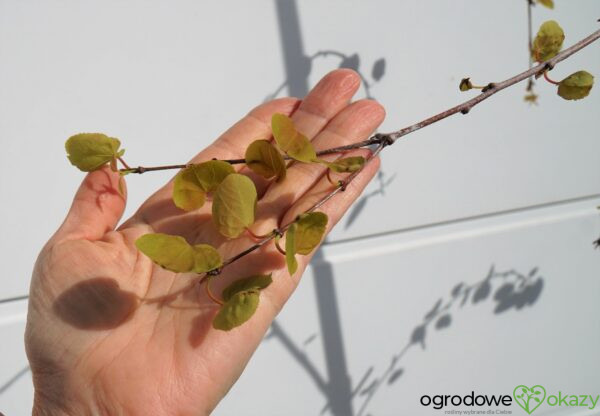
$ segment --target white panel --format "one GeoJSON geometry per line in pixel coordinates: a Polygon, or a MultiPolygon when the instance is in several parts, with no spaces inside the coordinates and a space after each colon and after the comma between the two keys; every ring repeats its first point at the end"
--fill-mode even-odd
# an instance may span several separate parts
{"type": "MultiPolygon", "coordinates": [[[[510,394],[517,385],[543,384],[549,393],[600,394],[600,357],[596,351],[600,340],[600,316],[597,312],[597,300],[600,293],[600,253],[590,244],[600,231],[600,219],[594,207],[600,199],[440,228],[327,246],[324,255],[334,265],[330,273],[326,261],[315,261],[291,301],[277,319],[277,323],[325,380],[331,379],[338,395],[333,397],[338,406],[352,408],[354,415],[420,415],[443,414],[418,404],[422,395],[451,394],[510,394]],[[439,330],[434,327],[443,313],[428,321],[423,318],[440,299],[442,309],[447,305],[451,323],[439,330]],[[315,311],[335,301],[339,306],[339,317],[323,316],[324,330],[315,311]],[[339,396],[345,373],[350,377],[349,391],[357,392],[351,401],[339,396]],[[325,290],[332,274],[335,293],[322,293],[320,302],[314,291],[325,290]],[[490,274],[490,291],[481,290],[474,304],[473,295],[490,274]],[[517,283],[513,292],[499,291],[503,285],[517,283]],[[463,307],[465,287],[472,287],[463,307]],[[527,282],[522,289],[518,283],[523,277],[527,282]],[[416,329],[425,324],[423,336],[416,329]],[[343,345],[342,349],[331,348],[337,343],[343,345]],[[339,325],[342,336],[334,335],[339,325]]],[[[243,375],[217,410],[216,415],[240,414],[257,415],[319,415],[328,402],[327,393],[319,390],[309,373],[277,336],[266,338],[243,375]],[[260,397],[260,406],[248,407],[260,397]]],[[[554,408],[544,405],[535,414],[586,415],[586,409],[554,408]]],[[[508,409],[515,414],[526,414],[514,405],[508,409]]],[[[443,410],[473,410],[466,407],[448,407],[443,410]]]]}
{"type": "MultiPolygon", "coordinates": [[[[0,1],[0,139],[4,150],[0,154],[0,187],[5,203],[0,204],[0,216],[4,219],[0,250],[11,261],[0,294],[1,299],[25,294],[36,253],[62,220],[82,175],[67,163],[62,145],[68,136],[78,131],[103,131],[122,139],[130,163],[147,165],[183,162],[288,79],[309,85],[341,62],[333,56],[314,58],[308,77],[299,65],[284,67],[280,26],[290,39],[301,39],[299,50],[284,46],[298,60],[324,50],[360,55],[360,69],[372,84],[371,93],[386,106],[389,115],[382,130],[395,129],[421,119],[473,95],[457,91],[458,79],[468,75],[481,82],[503,79],[527,66],[525,2],[463,0],[450,2],[396,1],[364,2],[354,1],[298,2],[298,19],[289,12],[292,1],[282,3],[281,23],[274,1],[245,2],[147,1],[62,2],[54,1],[0,1]],[[374,62],[384,56],[388,66],[381,81],[374,84],[370,71],[374,62]]],[[[565,102],[555,97],[552,87],[539,82],[540,106],[530,108],[522,102],[523,86],[499,94],[464,117],[459,116],[417,133],[385,152],[383,163],[386,180],[394,177],[382,197],[374,186],[369,199],[362,202],[363,211],[345,231],[346,220],[333,234],[332,241],[588,195],[598,192],[600,155],[596,126],[600,97],[595,89],[584,102],[565,102]]],[[[597,0],[579,0],[576,6],[563,1],[551,12],[537,6],[534,11],[535,25],[547,18],[558,18],[567,32],[566,45],[596,29],[597,0]]],[[[126,216],[172,174],[166,172],[128,178],[130,195],[126,216]]],[[[595,44],[552,71],[557,79],[581,67],[600,75],[600,55],[595,44]]]]}
{"type": "Polygon", "coordinates": [[[33,390],[30,371],[25,353],[23,341],[27,308],[27,301],[18,301],[0,304],[0,411],[7,416],[30,414],[33,402],[33,390]]]}

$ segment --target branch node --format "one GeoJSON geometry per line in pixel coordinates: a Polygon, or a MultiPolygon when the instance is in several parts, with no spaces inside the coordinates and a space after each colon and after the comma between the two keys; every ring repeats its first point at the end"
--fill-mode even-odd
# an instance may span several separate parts
{"type": "Polygon", "coordinates": [[[216,276],[220,274],[221,272],[221,268],[217,268],[212,270],[211,270],[206,273],[208,277],[209,276],[216,276]]]}
{"type": "Polygon", "coordinates": [[[342,192],[346,190],[347,184],[345,181],[339,180],[338,182],[338,186],[339,186],[342,192]]]}
{"type": "Polygon", "coordinates": [[[547,62],[544,67],[544,71],[549,71],[553,69],[554,68],[554,64],[550,63],[552,62],[547,62]]]}
{"type": "Polygon", "coordinates": [[[395,140],[388,134],[377,133],[374,137],[375,137],[374,143],[378,143],[383,145],[385,148],[385,146],[389,146],[395,143],[395,140]]]}
{"type": "Polygon", "coordinates": [[[469,113],[470,109],[470,107],[466,107],[460,110],[460,112],[461,114],[465,115],[469,113]]]}
{"type": "Polygon", "coordinates": [[[482,93],[484,93],[495,88],[496,86],[496,84],[492,82],[489,83],[489,84],[485,86],[482,90],[482,93]]]}
{"type": "Polygon", "coordinates": [[[278,228],[274,228],[276,229],[273,229],[272,233],[277,237],[282,238],[283,236],[283,232],[278,228]]]}

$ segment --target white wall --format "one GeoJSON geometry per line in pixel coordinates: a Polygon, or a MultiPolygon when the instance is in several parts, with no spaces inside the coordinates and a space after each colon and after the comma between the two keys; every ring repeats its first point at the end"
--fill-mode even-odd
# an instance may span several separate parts
{"type": "MultiPolygon", "coordinates": [[[[510,394],[515,385],[542,383],[547,389],[600,394],[599,370],[600,314],[598,309],[600,254],[590,244],[600,233],[600,146],[598,131],[600,96],[596,88],[586,100],[569,103],[555,96],[552,86],[538,81],[539,107],[523,103],[524,85],[502,92],[463,116],[458,115],[408,137],[384,152],[381,182],[374,183],[352,213],[352,220],[342,221],[240,380],[214,414],[317,415],[330,402],[334,414],[383,415],[436,413],[419,405],[422,394],[467,394],[473,389],[490,394],[510,394]],[[410,339],[436,301],[451,302],[451,290],[464,281],[458,292],[485,279],[493,264],[495,272],[518,272],[491,279],[492,293],[480,302],[455,300],[449,308],[451,326],[436,331],[434,320],[426,325],[425,349],[410,339]],[[526,293],[496,292],[504,283],[515,282],[537,267],[526,293]],[[308,375],[305,358],[332,387],[327,391],[308,375]],[[268,400],[259,392],[270,391],[268,400]]],[[[309,73],[301,70],[308,57],[326,49],[360,57],[360,70],[372,84],[370,93],[386,107],[388,115],[381,131],[393,130],[432,115],[473,95],[457,91],[458,80],[467,75],[482,83],[506,78],[527,67],[525,0],[390,1],[295,1],[274,1],[169,2],[165,1],[0,1],[0,189],[2,193],[0,251],[5,271],[0,288],[0,370],[0,412],[25,415],[31,405],[31,385],[22,344],[26,300],[7,301],[27,295],[30,273],[38,250],[61,221],[82,176],[65,158],[63,141],[77,131],[103,131],[122,140],[131,164],[181,163],[288,80],[280,94],[301,94],[341,61],[333,56],[314,58],[309,73]],[[371,67],[380,57],[386,60],[386,71],[379,83],[372,80],[371,67]]],[[[557,1],[554,12],[536,6],[533,25],[555,17],[567,32],[566,46],[597,29],[600,6],[598,0],[557,1]]],[[[600,77],[600,44],[591,46],[551,71],[556,79],[583,68],[600,77]]],[[[127,216],[154,190],[169,178],[170,172],[128,178],[130,194],[127,216]]],[[[577,409],[545,408],[535,414],[579,414],[577,409]]]]}

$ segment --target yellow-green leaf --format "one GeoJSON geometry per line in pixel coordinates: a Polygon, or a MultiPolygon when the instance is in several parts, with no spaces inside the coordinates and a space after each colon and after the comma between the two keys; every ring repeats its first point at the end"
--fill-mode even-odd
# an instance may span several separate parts
{"type": "Polygon", "coordinates": [[[257,193],[253,182],[246,176],[239,174],[230,174],[223,180],[214,193],[212,209],[212,215],[213,221],[216,227],[221,234],[227,237],[232,238],[238,237],[242,232],[254,222],[257,198],[257,193]]]}
{"type": "Polygon", "coordinates": [[[256,173],[266,178],[276,177],[277,181],[283,180],[286,175],[286,169],[284,160],[281,154],[269,141],[263,140],[256,140],[248,147],[245,154],[245,158],[247,166],[256,173]]]}
{"type": "Polygon", "coordinates": [[[537,4],[538,3],[542,5],[551,9],[555,8],[554,7],[554,3],[553,0],[537,0],[537,4]]]}
{"type": "Polygon", "coordinates": [[[567,100],[576,100],[581,99],[587,96],[592,88],[595,77],[586,71],[579,71],[560,81],[557,91],[558,95],[567,100]]]}
{"type": "Polygon", "coordinates": [[[191,272],[202,273],[222,266],[222,260],[219,254],[214,247],[206,244],[190,245],[183,237],[164,234],[160,233],[148,234],[142,236],[136,240],[136,245],[139,250],[147,256],[155,263],[168,270],[176,272],[191,272]]]}
{"type": "Polygon", "coordinates": [[[325,165],[331,170],[338,173],[353,172],[360,170],[366,161],[364,157],[360,156],[351,157],[339,159],[332,162],[328,162],[324,160],[320,159],[316,159],[316,161],[325,165]]]}
{"type": "Polygon", "coordinates": [[[175,177],[172,196],[174,203],[177,207],[186,211],[190,211],[198,209],[204,205],[206,197],[206,193],[205,192],[198,182],[192,166],[181,170],[175,177]]]}
{"type": "Polygon", "coordinates": [[[107,136],[101,133],[82,133],[70,137],[65,144],[68,158],[71,163],[79,169],[83,171],[88,172],[96,170],[102,166],[123,155],[124,150],[119,151],[120,143],[118,139],[107,136]]]}
{"type": "Polygon", "coordinates": [[[195,210],[204,205],[206,197],[206,193],[214,191],[226,176],[235,172],[233,166],[228,162],[217,160],[212,160],[198,164],[195,164],[181,170],[175,178],[172,197],[176,206],[187,211],[195,210]]]}
{"type": "Polygon", "coordinates": [[[532,58],[539,62],[542,62],[552,58],[561,50],[565,36],[563,30],[556,21],[551,20],[545,22],[541,25],[536,37],[533,42],[532,47],[532,58]]]}
{"type": "Polygon", "coordinates": [[[271,274],[267,275],[255,275],[240,279],[234,282],[228,286],[223,290],[222,295],[223,300],[227,302],[232,297],[237,293],[242,291],[255,290],[260,290],[264,289],[269,286],[272,282],[271,274]]]}
{"type": "Polygon", "coordinates": [[[287,267],[291,276],[297,271],[298,265],[295,255],[296,251],[295,236],[297,225],[296,223],[291,224],[286,233],[285,253],[287,267]]]}
{"type": "Polygon", "coordinates": [[[470,80],[470,78],[463,78],[460,83],[459,86],[460,91],[467,91],[473,88],[473,86],[470,80]]]}
{"type": "Polygon", "coordinates": [[[259,290],[249,290],[247,291],[241,291],[236,293],[220,307],[219,311],[213,320],[213,328],[221,330],[228,331],[242,324],[250,319],[257,309],[259,302],[259,290]]]}
{"type": "Polygon", "coordinates": [[[281,150],[294,159],[307,163],[312,162],[317,156],[314,148],[306,136],[297,131],[291,118],[282,114],[277,113],[272,116],[271,122],[273,135],[277,144],[281,150]]]}
{"type": "Polygon", "coordinates": [[[325,232],[328,220],[327,215],[321,212],[310,212],[312,213],[302,214],[299,219],[295,223],[296,227],[295,234],[295,253],[306,255],[310,253],[320,242],[325,232]]]}

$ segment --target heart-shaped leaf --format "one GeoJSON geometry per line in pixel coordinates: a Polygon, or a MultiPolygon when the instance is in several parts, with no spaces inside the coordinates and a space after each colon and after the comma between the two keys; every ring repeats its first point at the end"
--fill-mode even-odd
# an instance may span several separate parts
{"type": "Polygon", "coordinates": [[[321,212],[312,212],[310,213],[302,214],[295,223],[297,227],[295,231],[295,253],[306,255],[310,253],[320,242],[325,232],[328,220],[327,215],[321,212]]]}
{"type": "Polygon", "coordinates": [[[242,324],[250,319],[257,309],[259,302],[259,290],[249,290],[235,293],[232,297],[221,306],[212,323],[213,327],[220,330],[228,331],[242,324]]]}
{"type": "Polygon", "coordinates": [[[263,140],[256,140],[246,149],[245,157],[246,165],[252,170],[263,177],[268,178],[276,177],[277,182],[284,179],[286,175],[286,171],[285,162],[281,154],[269,141],[263,140]]]}
{"type": "Polygon", "coordinates": [[[236,293],[244,291],[253,290],[260,290],[264,289],[269,286],[272,282],[271,274],[267,275],[255,275],[240,279],[234,282],[225,288],[222,293],[222,297],[225,302],[229,301],[236,293]]]}
{"type": "Polygon", "coordinates": [[[545,22],[541,25],[536,37],[533,42],[532,47],[532,56],[537,62],[542,62],[552,58],[561,50],[565,36],[563,30],[556,21],[551,20],[545,22]]]}
{"type": "Polygon", "coordinates": [[[235,172],[233,166],[228,162],[216,160],[212,160],[203,163],[191,165],[181,170],[175,178],[172,197],[176,206],[187,211],[195,210],[204,205],[206,197],[206,193],[214,191],[219,184],[223,181],[225,177],[235,172]]]}
{"type": "Polygon", "coordinates": [[[593,86],[594,78],[588,71],[579,71],[572,74],[560,82],[557,91],[558,95],[567,100],[577,100],[586,97],[590,92],[593,86]]]}
{"type": "Polygon", "coordinates": [[[147,256],[155,263],[168,270],[181,273],[188,272],[203,273],[217,268],[222,265],[222,260],[219,254],[215,248],[207,244],[190,245],[183,237],[164,234],[160,233],[154,234],[146,234],[137,239],[135,244],[138,249],[147,256]]]}
{"type": "Polygon", "coordinates": [[[360,170],[366,161],[364,157],[360,156],[351,157],[339,159],[332,162],[328,162],[324,160],[320,159],[314,160],[325,165],[331,170],[339,173],[354,172],[360,170]]]}
{"type": "Polygon", "coordinates": [[[70,137],[65,143],[65,147],[69,161],[80,170],[87,172],[93,171],[123,155],[124,150],[119,151],[120,143],[118,139],[107,136],[101,133],[82,133],[70,137]]]}
{"type": "Polygon", "coordinates": [[[297,131],[291,118],[283,114],[276,113],[272,117],[271,124],[274,138],[279,148],[292,158],[302,162],[309,163],[315,160],[317,156],[314,148],[306,136],[297,131]]]}
{"type": "Polygon", "coordinates": [[[248,227],[254,223],[257,199],[257,193],[253,182],[246,176],[239,174],[230,174],[223,180],[214,193],[212,209],[212,216],[214,224],[220,233],[225,236],[231,238],[236,238],[248,227]]]}

